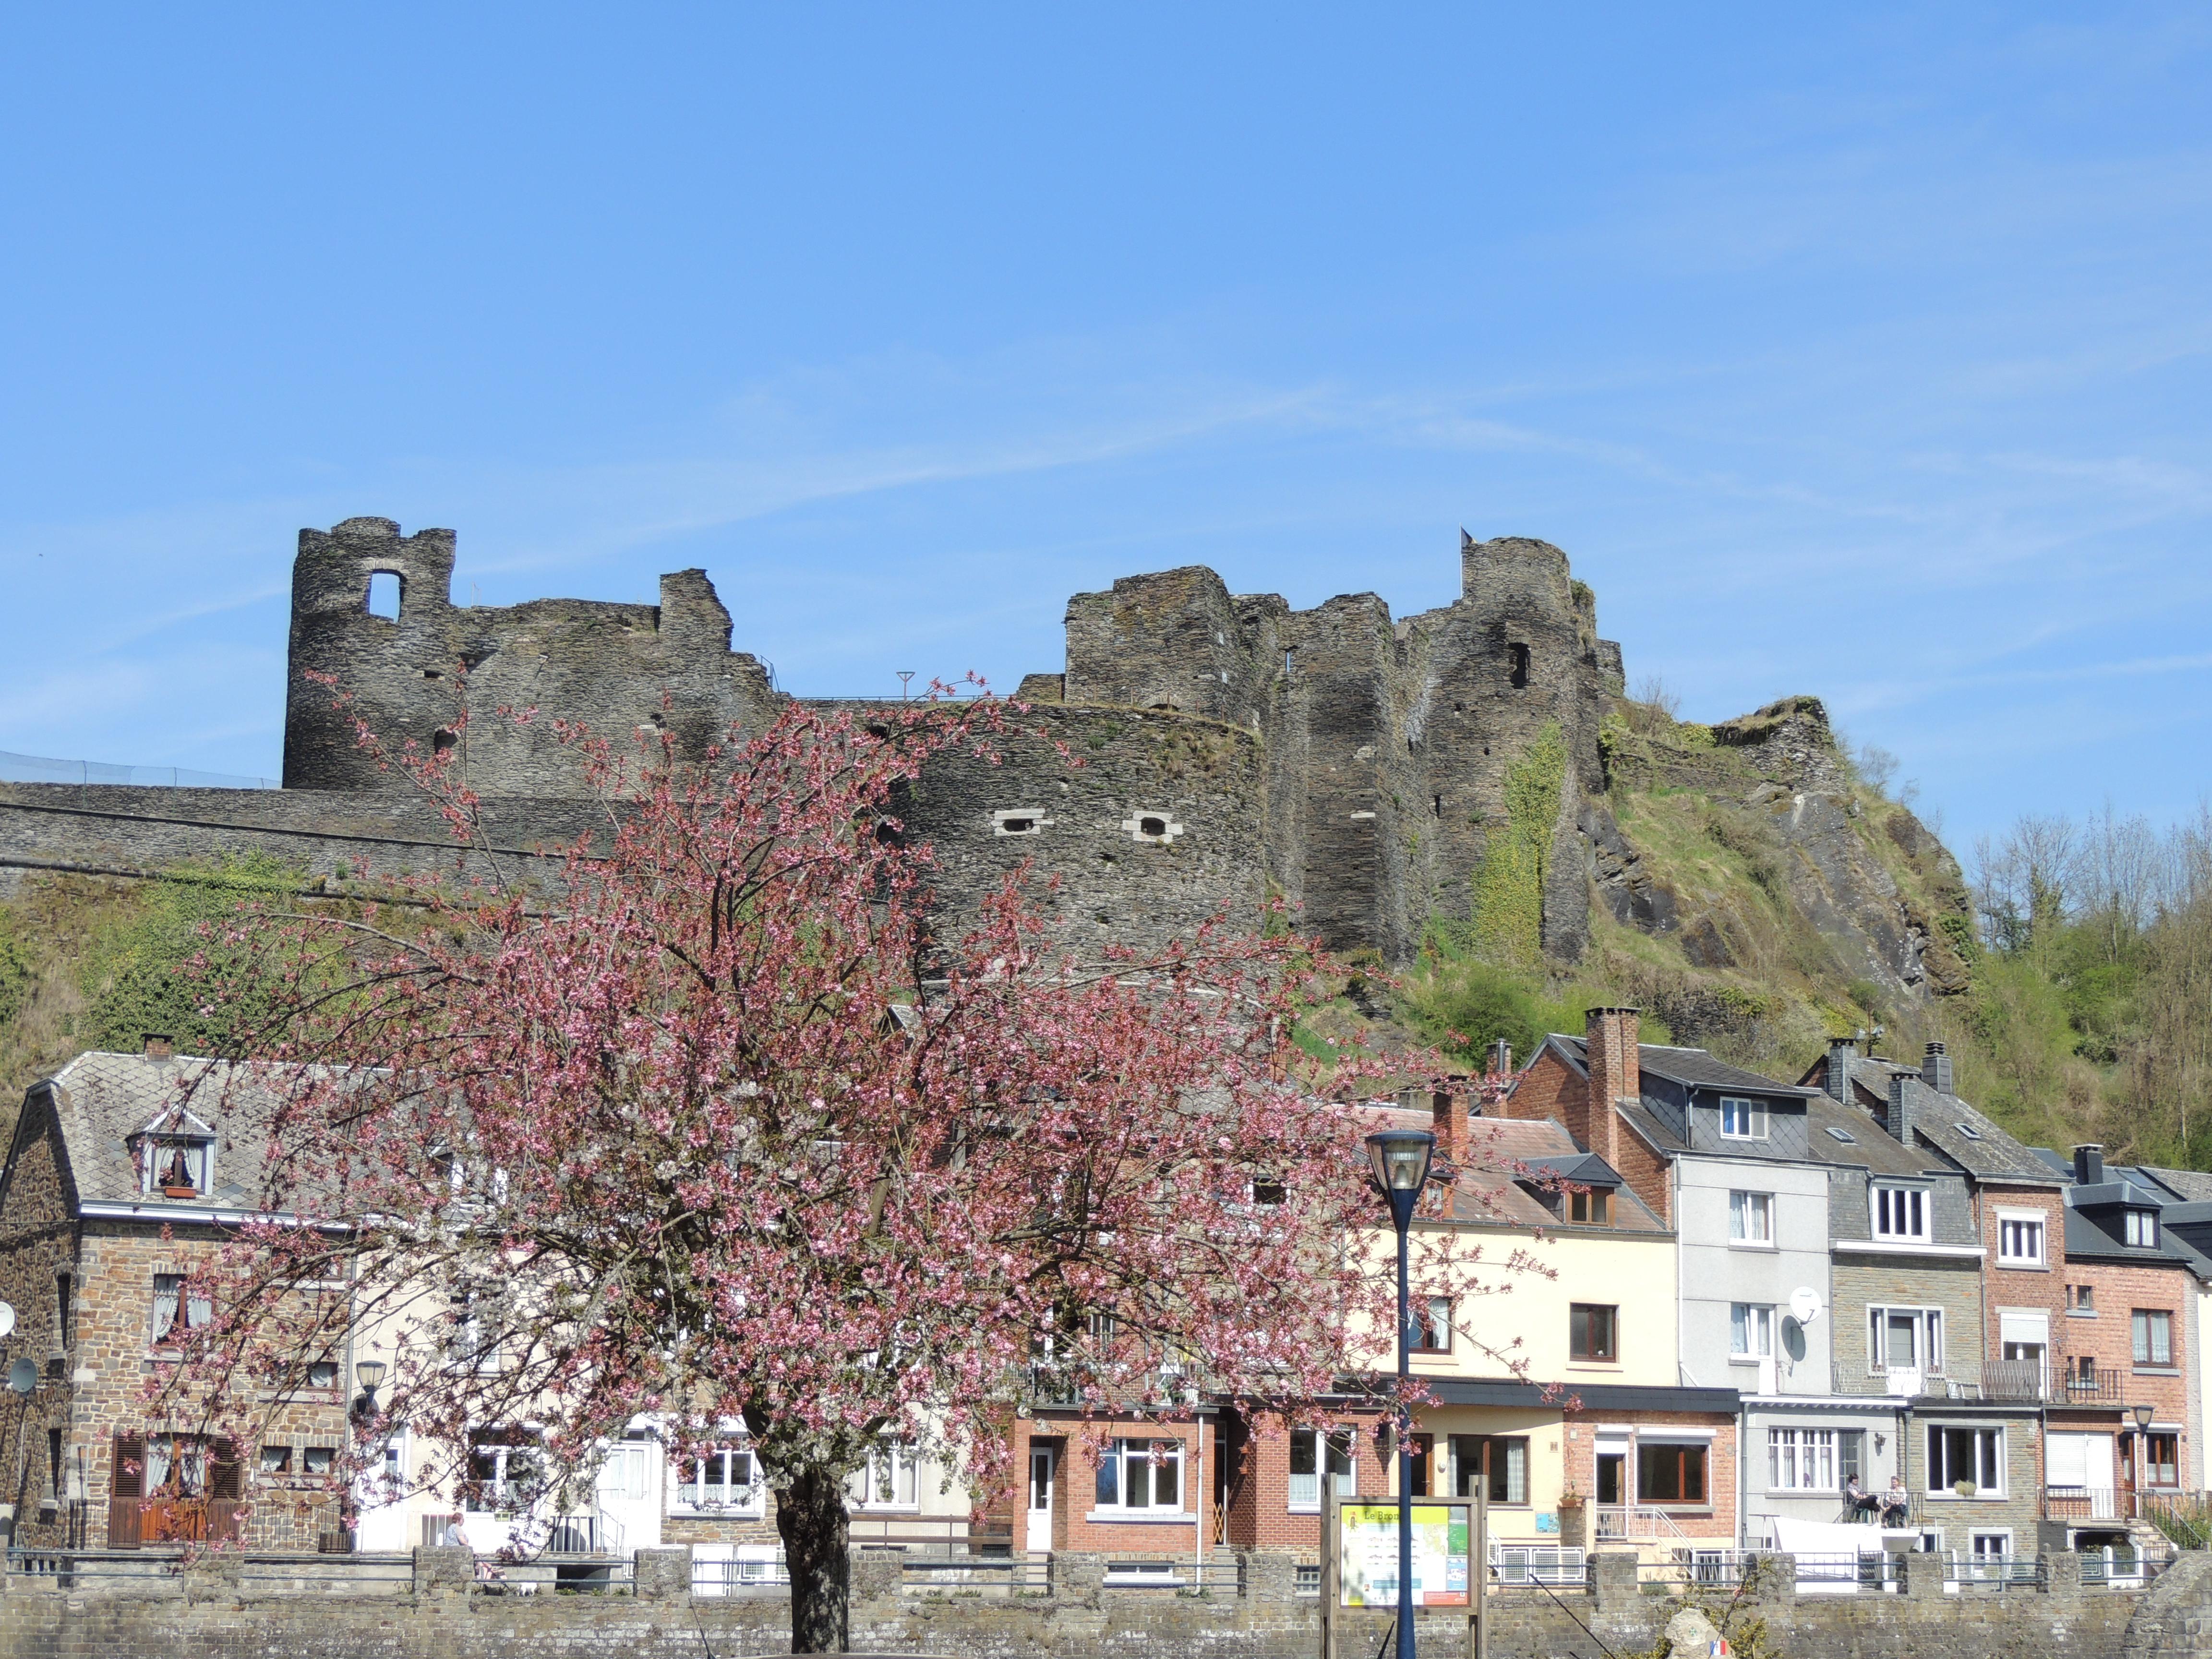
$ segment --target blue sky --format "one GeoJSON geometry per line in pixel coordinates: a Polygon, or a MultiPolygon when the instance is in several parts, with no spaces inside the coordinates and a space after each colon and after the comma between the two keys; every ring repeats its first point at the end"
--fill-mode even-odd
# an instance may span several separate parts
{"type": "Polygon", "coordinates": [[[2186,7],[1630,8],[414,7],[19,10],[0,81],[0,750],[266,774],[279,763],[289,562],[298,528],[366,513],[459,531],[458,599],[652,599],[659,571],[704,564],[737,616],[736,636],[799,692],[895,690],[897,669],[1013,679],[1059,664],[1065,596],[1127,573],[1196,562],[1300,605],[1371,588],[1402,614],[1451,599],[1459,528],[1555,540],[1598,592],[1602,629],[1707,720],[1810,690],[1855,738],[1894,750],[1956,846],[2031,809],[2191,813],[2212,786],[2212,467],[2205,423],[2212,318],[2212,14],[2186,7]]]}

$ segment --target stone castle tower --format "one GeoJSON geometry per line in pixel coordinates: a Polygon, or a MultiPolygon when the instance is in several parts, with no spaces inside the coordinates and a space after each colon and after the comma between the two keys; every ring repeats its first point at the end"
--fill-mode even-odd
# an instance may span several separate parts
{"type": "Polygon", "coordinates": [[[580,792],[580,771],[550,728],[553,717],[574,720],[618,741],[641,726],[673,728],[681,756],[696,757],[735,722],[758,728],[778,705],[761,663],[730,648],[732,618],[701,569],[663,575],[658,606],[550,599],[506,608],[456,607],[449,596],[456,542],[452,530],[428,529],[404,538],[388,519],[349,519],[328,532],[302,530],[294,573],[283,777],[287,789],[405,789],[404,777],[384,771],[356,744],[351,714],[334,708],[331,690],[307,676],[329,676],[388,745],[411,740],[425,752],[459,744],[472,787],[489,797],[568,796],[580,792]],[[367,605],[373,576],[396,576],[400,598],[396,621],[371,614],[367,605]],[[499,707],[540,708],[545,720],[523,727],[494,717],[499,707]]]}
{"type": "MultiPolygon", "coordinates": [[[[1572,961],[1587,941],[1589,885],[1583,803],[1603,788],[1597,728],[1621,681],[1619,647],[1597,638],[1594,600],[1556,546],[1517,538],[1478,543],[1462,536],[1461,599],[1396,623],[1381,599],[1361,593],[1295,611],[1278,595],[1233,596],[1212,570],[1198,566],[1126,579],[1069,602],[1065,672],[1029,677],[1019,694],[1036,711],[994,766],[948,759],[921,781],[909,815],[939,852],[943,891],[956,909],[1024,860],[1060,881],[1051,905],[1085,942],[1139,942],[1223,909],[1250,916],[1270,889],[1302,906],[1301,922],[1333,948],[1405,961],[1431,915],[1467,916],[1480,873],[1509,828],[1534,850],[1542,953],[1572,961]],[[1559,757],[1533,809],[1523,779],[1517,825],[1507,809],[1513,770],[1540,749],[1559,757]],[[1054,739],[1085,760],[1068,769],[1054,739]]],[[[757,732],[785,706],[756,657],[730,650],[732,618],[700,570],[664,575],[659,606],[546,599],[496,610],[451,604],[453,533],[356,517],[328,532],[302,531],[295,574],[284,774],[287,789],[388,791],[406,787],[360,751],[325,676],[386,739],[460,748],[471,785],[487,798],[562,800],[581,790],[575,758],[552,737],[551,719],[575,720],[619,742],[641,727],[674,729],[680,755],[696,756],[733,726],[757,732]],[[370,579],[386,572],[401,584],[397,620],[368,613],[370,579]],[[522,727],[491,717],[499,706],[539,708],[540,722],[522,727]]]]}

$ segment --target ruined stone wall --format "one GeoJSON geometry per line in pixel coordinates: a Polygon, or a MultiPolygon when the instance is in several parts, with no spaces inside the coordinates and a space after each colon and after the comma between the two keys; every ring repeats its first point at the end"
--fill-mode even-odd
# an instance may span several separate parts
{"type": "Polygon", "coordinates": [[[1302,909],[1304,924],[1338,951],[1373,950],[1394,963],[1409,957],[1430,915],[1468,918],[1474,878],[1505,823],[1508,769],[1551,729],[1567,754],[1556,798],[1531,830],[1549,852],[1538,896],[1543,954],[1571,962],[1587,943],[1589,856],[1578,823],[1582,801],[1604,787],[1598,728],[1619,682],[1619,649],[1596,639],[1594,599],[1571,580],[1565,555],[1546,543],[1512,538],[1479,544],[1462,538],[1462,597],[1449,606],[1395,623],[1375,594],[1342,595],[1310,611],[1292,611],[1279,596],[1231,596],[1215,573],[1197,566],[1118,580],[1109,592],[1079,594],[1068,605],[1065,702],[1199,714],[1255,731],[1266,745],[1266,856],[1270,880],[1302,909]]]}
{"type": "Polygon", "coordinates": [[[356,714],[392,749],[410,741],[424,754],[457,745],[471,786],[485,794],[544,797],[579,794],[583,787],[579,763],[550,727],[555,716],[581,723],[620,744],[641,732],[673,731],[678,758],[696,758],[735,723],[757,730],[777,706],[759,661],[730,650],[731,619],[702,570],[664,575],[658,606],[549,599],[507,608],[454,606],[450,596],[455,537],[435,528],[404,537],[391,520],[355,517],[327,532],[303,529],[295,564],[283,781],[288,790],[404,790],[405,778],[380,769],[354,742],[356,714]],[[396,621],[369,614],[370,580],[380,572],[397,575],[402,592],[396,621]],[[545,719],[526,726],[497,717],[500,708],[543,709],[545,719]],[[336,692],[356,700],[349,710],[332,707],[336,692]],[[309,677],[331,676],[335,689],[309,677]]]}

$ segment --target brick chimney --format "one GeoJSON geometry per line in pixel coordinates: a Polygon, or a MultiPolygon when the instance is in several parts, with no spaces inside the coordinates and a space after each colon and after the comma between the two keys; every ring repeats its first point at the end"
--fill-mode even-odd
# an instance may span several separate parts
{"type": "Polygon", "coordinates": [[[1929,1088],[1944,1094],[1954,1094],[1952,1064],[1944,1042],[1932,1040],[1926,1044],[1922,1069],[1922,1078],[1929,1088]]]}
{"type": "Polygon", "coordinates": [[[1495,1078],[1509,1078],[1513,1071],[1513,1051],[1510,1040],[1500,1036],[1491,1044],[1486,1053],[1486,1075],[1495,1078]]]}
{"type": "Polygon", "coordinates": [[[2073,1147],[2075,1180],[2079,1185],[2090,1186],[2104,1183],[2105,1178],[2102,1144],[2083,1144],[2073,1147]]]}
{"type": "Polygon", "coordinates": [[[1466,1109],[1460,1097],[1444,1087],[1433,1087],[1429,1091],[1437,1159],[1459,1165],[1467,1151],[1466,1109]]]}
{"type": "Polygon", "coordinates": [[[143,1056],[149,1060],[161,1061],[170,1060],[173,1054],[173,1038],[169,1034],[145,1033],[143,1036],[143,1056]]]}
{"type": "Polygon", "coordinates": [[[1829,1039],[1824,1085],[1825,1092],[1838,1102],[1848,1103],[1851,1101],[1850,1083],[1853,1064],[1858,1057],[1858,1036],[1853,1036],[1829,1039]]]}
{"type": "Polygon", "coordinates": [[[1589,1100],[1583,1136],[1585,1147],[1618,1169],[1619,1120],[1615,1106],[1640,1100],[1640,1069],[1638,1054],[1639,1011],[1632,1007],[1589,1009],[1587,1016],[1585,1038],[1588,1065],[1589,1100]]]}

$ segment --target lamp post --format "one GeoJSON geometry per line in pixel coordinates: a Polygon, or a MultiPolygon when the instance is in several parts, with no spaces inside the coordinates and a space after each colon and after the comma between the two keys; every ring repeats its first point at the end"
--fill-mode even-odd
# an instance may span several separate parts
{"type": "Polygon", "coordinates": [[[356,1368],[356,1378],[362,1391],[356,1407],[356,1414],[364,1418],[373,1415],[375,1408],[375,1394],[386,1374],[387,1367],[385,1362],[375,1360],[364,1360],[357,1363],[356,1368]]]}
{"type": "Polygon", "coordinates": [[[1375,1176],[1389,1205],[1397,1240],[1397,1375],[1401,1387],[1396,1423],[1399,1469],[1399,1559],[1395,1646],[1396,1659],[1416,1659],[1413,1613],[1411,1518],[1412,1443],[1409,1413],[1404,1397],[1409,1385],[1408,1230],[1417,1203],[1425,1185],[1435,1146],[1434,1134],[1422,1130],[1389,1129],[1368,1136],[1365,1142],[1375,1176]]]}

